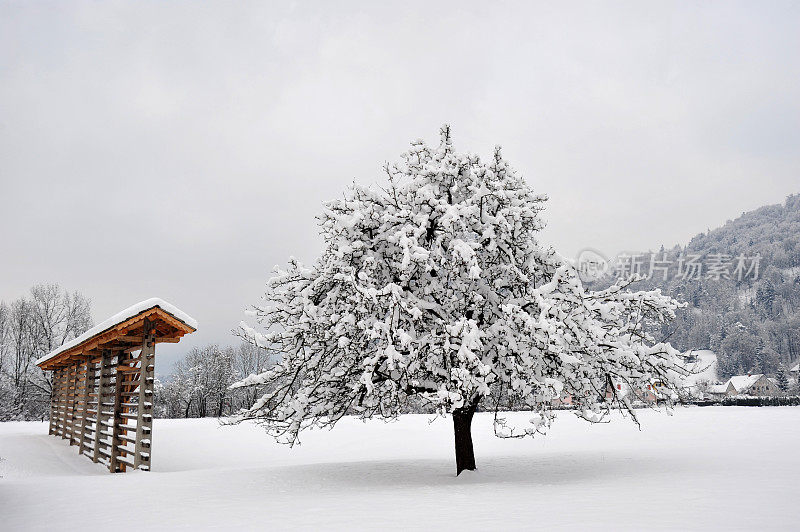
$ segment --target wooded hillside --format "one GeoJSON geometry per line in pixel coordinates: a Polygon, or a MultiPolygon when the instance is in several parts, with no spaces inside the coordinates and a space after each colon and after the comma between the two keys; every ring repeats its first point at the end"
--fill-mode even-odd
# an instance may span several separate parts
{"type": "Polygon", "coordinates": [[[661,287],[669,294],[687,302],[690,307],[679,313],[677,320],[661,331],[679,349],[710,349],[719,355],[720,377],[750,372],[775,374],[782,365],[786,366],[800,358],[800,194],[788,196],[783,204],[769,205],[746,213],[716,229],[697,235],[683,248],[678,246],[644,254],[642,273],[651,277],[637,284],[642,288],[661,287]],[[728,256],[728,275],[713,276],[708,269],[709,257],[728,256]],[[687,276],[685,271],[688,257],[701,256],[706,267],[699,276],[687,276]],[[752,258],[759,255],[757,271],[735,273],[738,257],[752,258]],[[650,271],[650,259],[654,254],[656,264],[669,264],[668,270],[650,271]]]}

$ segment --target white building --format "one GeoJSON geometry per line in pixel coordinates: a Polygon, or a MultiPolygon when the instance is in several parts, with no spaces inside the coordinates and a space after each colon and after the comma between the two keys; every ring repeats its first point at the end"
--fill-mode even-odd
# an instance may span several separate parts
{"type": "Polygon", "coordinates": [[[734,376],[727,382],[735,388],[737,395],[764,396],[771,396],[780,395],[781,391],[776,384],[763,374],[752,374],[748,375],[740,375],[734,376]]]}
{"type": "Polygon", "coordinates": [[[738,394],[733,384],[729,381],[724,384],[709,385],[705,393],[715,398],[722,398],[728,396],[734,396],[738,394]]]}

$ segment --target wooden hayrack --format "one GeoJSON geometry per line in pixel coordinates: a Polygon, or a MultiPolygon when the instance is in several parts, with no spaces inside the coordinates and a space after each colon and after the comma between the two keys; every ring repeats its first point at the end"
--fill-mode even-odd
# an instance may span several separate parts
{"type": "Polygon", "coordinates": [[[128,468],[150,470],[155,350],[155,345],[162,342],[177,343],[181,337],[196,330],[196,322],[173,306],[159,299],[151,299],[125,310],[36,362],[38,366],[53,373],[49,433],[67,439],[71,445],[77,445],[79,453],[106,465],[111,472],[125,472],[128,468]]]}

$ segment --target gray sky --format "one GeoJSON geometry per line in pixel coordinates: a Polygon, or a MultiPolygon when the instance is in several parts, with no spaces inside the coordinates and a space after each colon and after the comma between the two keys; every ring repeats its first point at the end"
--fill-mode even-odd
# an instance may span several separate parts
{"type": "Polygon", "coordinates": [[[321,248],[313,215],[353,180],[367,184],[380,180],[380,168],[420,136],[435,144],[441,123],[451,123],[457,148],[488,156],[496,143],[536,190],[550,195],[544,239],[568,257],[587,245],[610,254],[676,244],[763,204],[777,203],[800,188],[800,4],[711,2],[570,3],[568,7],[531,3],[327,2],[323,3],[35,2],[0,2],[0,300],[17,298],[36,282],[53,281],[91,297],[97,322],[137,301],[155,296],[167,299],[198,319],[201,329],[177,346],[165,347],[159,359],[160,374],[191,345],[234,342],[229,332],[259,298],[272,267],[292,255],[311,262],[321,248]]]}

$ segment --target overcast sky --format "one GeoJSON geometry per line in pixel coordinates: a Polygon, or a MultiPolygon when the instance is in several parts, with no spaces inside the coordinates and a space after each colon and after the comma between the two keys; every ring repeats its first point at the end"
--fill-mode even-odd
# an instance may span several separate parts
{"type": "Polygon", "coordinates": [[[199,320],[200,330],[177,345],[163,348],[158,373],[166,373],[176,357],[194,344],[235,342],[230,332],[259,297],[273,267],[293,255],[312,262],[321,247],[314,218],[323,204],[354,180],[365,184],[379,182],[382,163],[395,160],[419,136],[435,144],[441,123],[452,125],[456,148],[488,156],[496,143],[536,191],[550,195],[544,240],[569,257],[588,245],[609,254],[687,242],[693,235],[800,189],[800,3],[661,3],[636,1],[628,3],[530,3],[326,2],[320,3],[0,2],[0,299],[13,300],[37,282],[51,281],[92,298],[95,321],[152,295],[167,299],[199,320]]]}

